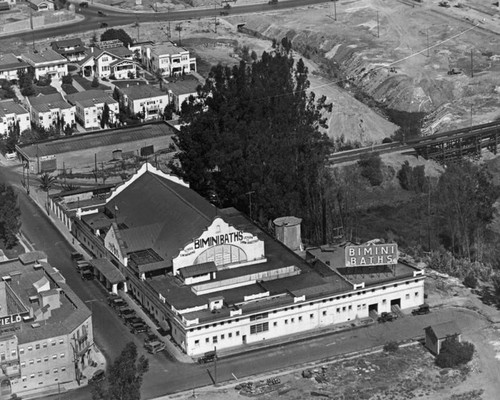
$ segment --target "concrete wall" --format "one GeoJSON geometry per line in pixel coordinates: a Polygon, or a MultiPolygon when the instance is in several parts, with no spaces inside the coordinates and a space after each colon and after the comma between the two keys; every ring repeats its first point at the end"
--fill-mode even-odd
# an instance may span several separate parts
{"type": "MultiPolygon", "coordinates": [[[[45,15],[32,16],[32,20],[33,28],[38,29],[50,24],[56,24],[76,19],[77,17],[73,11],[63,10],[54,12],[47,10],[45,15]]],[[[0,34],[5,33],[11,33],[21,31],[26,31],[31,30],[30,18],[22,20],[5,24],[0,25],[0,34]]]]}

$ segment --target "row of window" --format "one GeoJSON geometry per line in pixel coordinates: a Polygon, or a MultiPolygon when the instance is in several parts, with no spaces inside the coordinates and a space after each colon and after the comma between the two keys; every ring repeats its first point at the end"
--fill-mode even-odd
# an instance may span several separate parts
{"type": "MultiPolygon", "coordinates": [[[[35,350],[39,350],[41,348],[47,348],[48,346],[48,342],[45,342],[41,343],[35,344],[35,350]]],[[[25,351],[23,347],[19,348],[19,352],[21,355],[25,353],[25,351]]],[[[50,341],[51,346],[55,346],[57,343],[57,341],[55,340],[51,340],[53,341],[50,341]]],[[[33,350],[33,346],[31,345],[27,347],[27,351],[31,351],[33,350]]],[[[64,339],[59,339],[59,344],[64,344],[64,339]]]]}
{"type": "MultiPolygon", "coordinates": [[[[221,341],[226,339],[226,335],[221,333],[220,338],[217,335],[212,337],[212,343],[218,343],[220,339],[221,341]]],[[[229,332],[228,334],[227,332],[227,338],[230,339],[233,337],[233,332],[229,332]]],[[[239,337],[240,335],[240,331],[237,331],[234,333],[235,337],[239,337]]],[[[210,338],[208,337],[206,338],[205,339],[205,343],[210,343],[210,338]]],[[[197,347],[200,343],[200,340],[195,340],[195,344],[197,347]]]]}
{"type": "MultiPolygon", "coordinates": [[[[36,376],[41,377],[44,375],[44,372],[45,372],[45,375],[49,375],[50,374],[50,370],[47,370],[43,371],[39,371],[39,372],[35,374],[31,374],[29,378],[33,380],[36,376]]],[[[59,370],[60,369],[56,368],[52,370],[53,374],[58,374],[59,372],[59,370]]],[[[28,377],[26,376],[22,376],[22,381],[25,382],[27,381],[28,377]]],[[[66,368],[65,367],[61,367],[60,370],[61,372],[65,372],[66,370],[66,368]]]]}
{"type": "MultiPolygon", "coordinates": [[[[35,363],[35,359],[30,359],[28,362],[29,365],[33,365],[35,363]]],[[[43,359],[44,363],[49,361],[49,356],[45,356],[43,359]]],[[[65,353],[60,353],[59,358],[61,359],[65,358],[65,353]]],[[[26,366],[26,362],[22,361],[20,366],[24,368],[26,366]]],[[[59,355],[55,354],[53,356],[52,354],[52,359],[55,360],[59,357],[57,356],[59,355]]],[[[37,358],[39,359],[36,359],[36,363],[41,363],[42,361],[42,359],[41,358],[37,358]]]]}
{"type": "MultiPolygon", "coordinates": [[[[239,318],[237,318],[233,321],[230,320],[212,324],[189,329],[189,332],[194,332],[195,330],[208,329],[211,327],[222,326],[226,323],[230,324],[233,322],[239,322],[239,318]]],[[[364,290],[359,292],[330,298],[321,300],[322,303],[331,302],[342,299],[349,298],[356,295],[366,294],[367,290],[364,290]]],[[[257,320],[263,318],[267,318],[269,313],[263,313],[250,316],[250,321],[257,320]]],[[[275,314],[279,311],[283,311],[286,312],[290,310],[294,310],[295,308],[300,309],[302,308],[302,305],[287,307],[281,310],[273,310],[272,313],[275,314]]],[[[320,302],[310,302],[309,305],[312,306],[320,302]]],[[[410,300],[410,294],[406,294],[405,298],[410,300]]],[[[419,292],[415,292],[415,297],[418,297],[419,292]]],[[[382,290],[386,290],[386,286],[382,286],[382,290]]],[[[399,285],[394,283],[393,287],[397,287],[399,285]]],[[[371,292],[375,292],[377,289],[371,289],[371,292]]],[[[410,281],[405,282],[407,285],[411,283],[410,281]]],[[[418,282],[419,280],[418,278],[413,282],[418,282]]],[[[383,300],[383,304],[385,304],[386,300],[383,300]]],[[[323,312],[323,315],[326,315],[326,312],[323,312]]]]}

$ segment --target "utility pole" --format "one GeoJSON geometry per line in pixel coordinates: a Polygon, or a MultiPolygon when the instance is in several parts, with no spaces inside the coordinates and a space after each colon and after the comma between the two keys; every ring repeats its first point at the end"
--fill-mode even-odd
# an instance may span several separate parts
{"type": "Polygon", "coordinates": [[[248,195],[249,199],[249,215],[251,220],[253,220],[252,215],[252,194],[256,193],[254,192],[256,191],[250,191],[245,194],[248,195]]]}
{"type": "Polygon", "coordinates": [[[428,27],[426,31],[427,35],[427,57],[430,57],[430,53],[428,52],[430,52],[429,39],[429,32],[428,27]]]}
{"type": "Polygon", "coordinates": [[[214,379],[214,385],[216,386],[218,385],[217,378],[217,357],[216,346],[214,346],[214,379]]]}
{"type": "Polygon", "coordinates": [[[470,52],[471,68],[471,78],[475,77],[474,76],[473,73],[473,52],[472,48],[470,52]]]}
{"type": "Polygon", "coordinates": [[[379,39],[379,11],[377,11],[377,36],[379,39]]]}
{"type": "Polygon", "coordinates": [[[337,21],[337,15],[336,4],[337,0],[333,0],[334,2],[334,20],[337,21]]]}
{"type": "Polygon", "coordinates": [[[431,183],[429,175],[427,178],[428,180],[428,216],[427,220],[428,236],[428,248],[429,254],[431,251],[431,224],[430,220],[431,216],[431,183]]]}

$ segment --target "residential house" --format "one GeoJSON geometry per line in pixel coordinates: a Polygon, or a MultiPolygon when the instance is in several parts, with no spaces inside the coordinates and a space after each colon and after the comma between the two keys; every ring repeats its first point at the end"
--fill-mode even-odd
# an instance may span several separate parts
{"type": "Polygon", "coordinates": [[[45,76],[57,77],[61,78],[65,75],[68,75],[68,67],[67,69],[68,60],[63,56],[52,49],[48,49],[35,53],[31,51],[26,53],[21,54],[21,58],[35,69],[35,80],[45,76]]]}
{"type": "Polygon", "coordinates": [[[169,103],[169,98],[168,94],[153,86],[149,85],[132,85],[121,89],[120,90],[121,96],[124,107],[128,109],[131,114],[139,114],[143,119],[148,120],[158,118],[162,115],[165,108],[169,103]]]}
{"type": "Polygon", "coordinates": [[[34,124],[47,130],[60,124],[63,129],[68,125],[71,127],[75,127],[75,107],[66,102],[60,93],[56,93],[49,95],[40,95],[36,97],[29,97],[28,101],[30,108],[31,119],[34,124]]]}
{"type": "Polygon", "coordinates": [[[8,53],[6,54],[0,54],[0,79],[5,79],[10,81],[18,79],[18,70],[26,71],[29,64],[21,60],[12,53],[8,53]]]}
{"type": "Polygon", "coordinates": [[[169,82],[167,85],[167,91],[169,95],[169,103],[173,105],[176,112],[179,112],[181,109],[182,103],[187,100],[191,96],[198,97],[197,87],[201,84],[197,79],[191,78],[189,79],[185,79],[174,82],[169,82]]]}
{"type": "Polygon", "coordinates": [[[190,56],[189,51],[170,42],[165,44],[147,45],[149,44],[144,45],[141,50],[141,56],[142,62],[148,71],[154,74],[160,71],[163,76],[170,76],[186,74],[196,71],[196,58],[190,56]]]}
{"type": "Polygon", "coordinates": [[[80,38],[76,38],[74,39],[70,39],[52,42],[51,45],[52,49],[72,62],[79,61],[85,58],[87,49],[85,48],[84,44],[80,38]]]}
{"type": "Polygon", "coordinates": [[[25,109],[19,104],[13,100],[9,99],[10,100],[0,101],[0,136],[7,135],[10,127],[14,127],[18,122],[19,126],[19,132],[23,132],[25,130],[30,128],[30,117],[29,112],[25,109]]]}
{"type": "Polygon", "coordinates": [[[129,79],[132,75],[135,79],[137,72],[137,67],[136,63],[133,59],[134,53],[124,46],[122,44],[121,46],[102,49],[92,49],[95,62],[94,70],[96,75],[101,78],[120,79],[129,79]]]}
{"type": "Polygon", "coordinates": [[[425,328],[425,345],[434,355],[439,355],[443,341],[449,337],[456,336],[458,341],[461,342],[461,332],[457,325],[456,325],[455,321],[448,321],[442,323],[433,325],[425,328]]]}
{"type": "Polygon", "coordinates": [[[116,121],[116,116],[119,112],[119,102],[114,99],[107,93],[101,90],[90,90],[73,94],[67,96],[67,101],[75,107],[76,111],[76,119],[85,129],[100,128],[101,118],[105,103],[109,108],[109,124],[114,124],[116,121]]]}
{"type": "Polygon", "coordinates": [[[55,10],[55,6],[54,1],[50,0],[28,0],[28,5],[32,8],[37,11],[51,11],[55,10]]]}

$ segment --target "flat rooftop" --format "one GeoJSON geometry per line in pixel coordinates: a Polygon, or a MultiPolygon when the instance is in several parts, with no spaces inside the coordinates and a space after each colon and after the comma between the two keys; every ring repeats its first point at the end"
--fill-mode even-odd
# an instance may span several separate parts
{"type": "Polygon", "coordinates": [[[158,121],[153,123],[93,132],[50,140],[34,144],[30,144],[18,146],[20,153],[30,158],[47,156],[85,150],[105,146],[118,145],[122,143],[138,141],[161,136],[170,136],[174,134],[174,128],[162,121],[158,121]]]}

